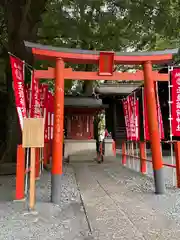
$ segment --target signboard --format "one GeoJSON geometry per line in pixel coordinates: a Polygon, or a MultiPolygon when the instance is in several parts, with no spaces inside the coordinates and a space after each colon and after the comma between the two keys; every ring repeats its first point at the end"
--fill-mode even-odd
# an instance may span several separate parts
{"type": "Polygon", "coordinates": [[[22,135],[22,144],[23,148],[40,148],[44,147],[44,119],[42,118],[27,118],[23,120],[23,126],[24,124],[22,135]]]}

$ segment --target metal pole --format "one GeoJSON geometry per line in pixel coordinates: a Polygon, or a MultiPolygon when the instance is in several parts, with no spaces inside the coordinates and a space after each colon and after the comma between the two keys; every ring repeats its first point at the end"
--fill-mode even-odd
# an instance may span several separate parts
{"type": "MultiPolygon", "coordinates": [[[[145,154],[147,158],[147,153],[146,148],[147,150],[146,145],[147,145],[146,142],[145,136],[146,136],[145,121],[145,113],[144,98],[144,88],[142,88],[142,100],[143,114],[143,118],[144,132],[144,138],[145,150],[145,154]]],[[[147,167],[146,172],[148,175],[148,170],[149,162],[147,162],[147,167]]]]}
{"type": "Polygon", "coordinates": [[[40,162],[41,161],[40,163],[41,169],[41,175],[44,169],[44,165],[43,158],[44,160],[43,152],[43,148],[41,148],[41,154],[42,152],[41,158],[40,162]]]}
{"type": "MultiPolygon", "coordinates": [[[[134,152],[134,154],[137,158],[138,156],[138,154],[137,149],[138,151],[137,147],[138,149],[137,142],[138,137],[137,126],[137,119],[136,115],[137,111],[136,100],[136,92],[135,90],[133,94],[134,96],[134,117],[135,133],[136,140],[135,141],[135,145],[133,143],[134,148],[135,147],[134,152]]],[[[133,160],[135,161],[134,168],[137,172],[138,170],[138,159],[136,158],[133,160]]]]}
{"type": "MultiPolygon", "coordinates": [[[[32,104],[31,105],[32,97],[32,79],[33,73],[31,70],[31,82],[30,86],[29,99],[29,108],[28,117],[30,117],[31,108],[32,104]]],[[[26,171],[29,167],[30,159],[30,148],[27,148],[26,161],[26,171]]],[[[28,193],[28,184],[29,172],[27,172],[25,176],[25,195],[29,194],[28,193]]]]}
{"type": "MultiPolygon", "coordinates": [[[[136,92],[134,92],[135,104],[135,119],[136,127],[135,125],[136,129],[136,141],[135,145],[136,153],[136,157],[139,157],[138,146],[138,141],[139,131],[139,127],[138,116],[136,116],[137,110],[137,100],[139,99],[136,99],[136,92]]],[[[138,172],[140,168],[139,169],[140,163],[140,161],[139,163],[137,159],[136,162],[136,171],[138,172]]],[[[139,105],[139,100],[138,103],[139,105]]]]}
{"type": "Polygon", "coordinates": [[[30,210],[34,210],[35,204],[35,148],[31,148],[31,154],[30,169],[31,167],[30,174],[30,184],[29,199],[29,206],[30,210]]]}
{"type": "Polygon", "coordinates": [[[41,166],[43,158],[42,153],[42,148],[39,149],[40,153],[40,158],[39,156],[40,160],[40,170],[39,174],[41,177],[42,171],[42,166],[41,166]]]}
{"type": "Polygon", "coordinates": [[[61,179],[63,171],[63,165],[62,167],[63,161],[63,136],[64,114],[64,62],[61,58],[57,58],[59,59],[56,59],[56,64],[55,75],[56,77],[55,82],[55,86],[54,107],[54,124],[53,143],[52,164],[52,168],[51,197],[51,201],[56,204],[60,204],[61,196],[61,179]]]}
{"type": "MultiPolygon", "coordinates": [[[[129,115],[128,113],[129,122],[129,126],[130,130],[129,128],[130,132],[129,130],[130,136],[130,140],[128,141],[129,149],[129,155],[132,155],[132,147],[131,149],[132,145],[131,143],[132,139],[132,137],[131,124],[130,111],[129,104],[130,106],[129,99],[127,96],[127,101],[128,111],[129,115]]],[[[128,159],[129,165],[128,163],[129,167],[130,169],[132,165],[131,162],[131,157],[129,157],[128,159]]]]}
{"type": "MultiPolygon", "coordinates": [[[[132,150],[132,154],[133,158],[132,162],[133,170],[135,170],[135,161],[134,154],[135,156],[134,145],[134,141],[132,136],[132,143],[131,141],[132,150]]],[[[132,119],[133,127],[136,127],[134,126],[135,120],[135,116],[136,118],[135,111],[135,104],[134,99],[133,100],[133,106],[134,104],[133,109],[132,119]]],[[[134,92],[133,94],[133,98],[135,97],[134,92]]]]}
{"type": "MultiPolygon", "coordinates": [[[[26,172],[25,177],[25,194],[27,197],[28,191],[28,178],[29,172],[26,172]]],[[[29,161],[30,153],[29,155],[30,150],[31,149],[27,148],[26,153],[26,171],[29,167],[29,161]]]]}
{"type": "Polygon", "coordinates": [[[154,86],[154,82],[152,76],[152,62],[148,61],[144,63],[144,87],[147,100],[148,123],[148,124],[150,136],[150,139],[152,155],[153,170],[154,172],[155,190],[156,194],[161,194],[165,193],[165,185],[163,171],[163,165],[161,148],[159,132],[158,125],[157,111],[156,104],[156,99],[154,86]]]}
{"type": "MultiPolygon", "coordinates": [[[[168,96],[169,100],[168,98],[169,112],[169,118],[170,134],[170,143],[171,141],[170,146],[171,162],[172,166],[174,163],[173,151],[172,136],[173,136],[172,133],[172,114],[170,113],[172,113],[171,109],[172,111],[171,106],[172,103],[171,98],[171,90],[172,86],[170,81],[168,81],[168,96]]],[[[176,169],[172,168],[173,184],[174,187],[176,183],[175,182],[175,177],[176,179],[175,173],[176,175],[175,170],[176,169]]],[[[168,70],[169,76],[170,78],[170,73],[173,69],[173,67],[168,67],[168,70]]]]}

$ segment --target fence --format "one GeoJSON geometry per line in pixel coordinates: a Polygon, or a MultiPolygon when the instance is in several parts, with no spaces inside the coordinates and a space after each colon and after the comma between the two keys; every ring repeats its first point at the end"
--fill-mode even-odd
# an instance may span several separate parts
{"type": "MultiPolygon", "coordinates": [[[[23,145],[18,145],[17,150],[17,156],[16,175],[16,190],[15,199],[18,200],[22,200],[26,198],[28,194],[29,186],[28,188],[29,182],[29,174],[31,170],[30,167],[30,149],[25,149],[21,146],[23,145]]],[[[51,141],[48,142],[50,143],[45,143],[43,148],[36,148],[35,151],[35,175],[37,181],[40,177],[43,170],[44,166],[48,164],[51,154],[51,141]]]]}
{"type": "MultiPolygon", "coordinates": [[[[151,152],[147,147],[148,142],[142,142],[124,141],[122,144],[122,150],[121,148],[122,154],[122,164],[127,166],[127,167],[139,172],[139,171],[143,174],[151,175],[153,174],[153,170],[151,156],[151,152]]],[[[164,144],[169,145],[169,150],[162,150],[163,158],[163,164],[165,171],[165,181],[171,184],[180,188],[180,142],[178,141],[169,141],[165,142],[162,142],[162,147],[164,144]]]]}

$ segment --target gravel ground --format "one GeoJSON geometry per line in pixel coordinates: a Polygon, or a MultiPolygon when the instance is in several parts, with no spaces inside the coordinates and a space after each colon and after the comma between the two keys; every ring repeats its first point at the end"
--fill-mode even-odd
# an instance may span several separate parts
{"type": "MultiPolygon", "coordinates": [[[[165,166],[164,167],[164,172],[165,182],[168,187],[175,187],[176,185],[176,170],[177,169],[165,166]]],[[[140,171],[140,163],[139,159],[134,159],[131,157],[127,157],[127,162],[126,167],[135,171],[138,172],[140,171]]],[[[174,155],[171,157],[170,151],[163,151],[163,162],[168,164],[172,164],[175,165],[175,157],[174,155]]],[[[151,162],[147,162],[147,172],[146,174],[151,177],[153,177],[153,171],[152,164],[151,162]]],[[[117,158],[120,162],[121,160],[121,151],[119,148],[117,151],[117,158]]],[[[149,149],[147,152],[147,159],[150,160],[152,159],[151,152],[149,149]]],[[[134,155],[139,157],[140,156],[139,152],[135,151],[134,150],[134,155]]]]}
{"type": "Polygon", "coordinates": [[[8,176],[4,177],[0,177],[0,240],[22,240],[31,239],[46,240],[51,239],[74,240],[107,240],[120,239],[141,240],[170,239],[174,240],[180,238],[180,192],[167,184],[167,194],[158,196],[153,193],[154,189],[152,178],[146,177],[121,166],[118,159],[103,164],[91,163],[75,163],[64,168],[65,173],[62,182],[62,197],[60,205],[56,206],[50,203],[50,174],[44,172],[37,184],[37,197],[36,211],[32,213],[27,212],[27,202],[12,202],[15,185],[15,178],[8,176]]]}
{"type": "Polygon", "coordinates": [[[13,195],[7,194],[8,190],[10,193],[14,189],[14,185],[15,179],[12,177],[1,177],[0,180],[1,184],[0,189],[0,230],[0,240],[24,240],[29,239],[33,240],[37,239],[39,240],[58,239],[75,240],[88,239],[88,228],[82,205],[80,199],[74,175],[71,168],[65,168],[65,172],[62,184],[62,200],[59,207],[49,203],[50,199],[50,174],[44,172],[39,182],[37,182],[37,202],[35,212],[31,213],[27,211],[27,205],[24,201],[24,203],[8,201],[13,195]]]}

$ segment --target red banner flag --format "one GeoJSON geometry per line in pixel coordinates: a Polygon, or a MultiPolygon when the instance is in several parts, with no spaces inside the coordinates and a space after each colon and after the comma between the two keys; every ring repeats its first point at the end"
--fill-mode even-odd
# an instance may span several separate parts
{"type": "Polygon", "coordinates": [[[127,136],[127,140],[130,140],[130,136],[131,136],[130,132],[130,128],[129,113],[129,104],[127,99],[126,99],[122,101],[124,114],[125,123],[127,136]]]}
{"type": "Polygon", "coordinates": [[[54,104],[53,106],[54,102],[54,97],[51,92],[48,92],[48,138],[50,141],[52,134],[53,129],[52,122],[52,115],[54,112],[54,104]]]}
{"type": "Polygon", "coordinates": [[[54,97],[52,93],[50,92],[48,92],[48,111],[52,113],[54,113],[54,97]]]}
{"type": "Polygon", "coordinates": [[[178,68],[174,69],[173,70],[171,73],[171,86],[172,84],[171,93],[171,99],[172,103],[171,107],[172,121],[172,135],[175,136],[180,136],[180,69],[178,68]]]}
{"type": "Polygon", "coordinates": [[[123,105],[125,121],[127,135],[127,139],[133,141],[138,141],[139,139],[139,100],[136,100],[136,97],[133,95],[129,95],[126,100],[123,101],[123,105]]]}
{"type": "Polygon", "coordinates": [[[23,128],[23,118],[26,118],[27,116],[26,103],[25,95],[24,76],[24,71],[25,63],[16,57],[10,56],[10,60],[11,64],[13,81],[13,86],[14,90],[16,107],[20,124],[21,128],[21,131],[23,128]]]}
{"type": "Polygon", "coordinates": [[[148,127],[148,123],[147,108],[147,103],[146,96],[144,92],[144,88],[143,90],[143,99],[144,113],[144,139],[148,141],[150,140],[149,132],[148,127]]]}
{"type": "Polygon", "coordinates": [[[130,138],[132,141],[136,141],[139,140],[138,122],[138,114],[137,116],[138,110],[138,105],[137,107],[138,101],[137,102],[136,97],[133,95],[129,95],[131,96],[128,96],[129,108],[130,127],[130,138]]]}
{"type": "Polygon", "coordinates": [[[30,117],[33,118],[39,118],[43,115],[41,113],[40,98],[39,83],[37,79],[35,79],[34,75],[34,71],[32,74],[31,89],[31,100],[30,117]]]}
{"type": "Polygon", "coordinates": [[[136,123],[136,141],[139,141],[140,140],[140,136],[139,121],[139,101],[137,98],[136,103],[136,121],[135,119],[136,123]]]}

